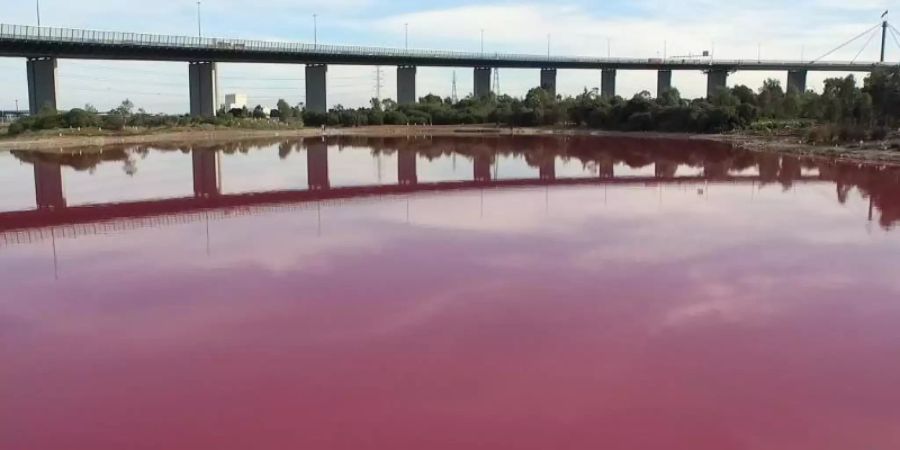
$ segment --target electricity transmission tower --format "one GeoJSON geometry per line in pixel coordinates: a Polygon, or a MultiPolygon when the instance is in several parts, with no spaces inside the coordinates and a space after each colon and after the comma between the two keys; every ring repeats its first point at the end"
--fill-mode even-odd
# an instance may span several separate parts
{"type": "Polygon", "coordinates": [[[500,77],[499,68],[494,68],[493,71],[493,75],[492,90],[495,94],[496,95],[500,95],[500,77]]]}
{"type": "Polygon", "coordinates": [[[457,83],[456,72],[454,71],[453,74],[452,79],[451,100],[453,104],[458,103],[457,83]]]}
{"type": "Polygon", "coordinates": [[[381,91],[383,87],[383,74],[381,66],[376,66],[375,71],[376,71],[375,76],[375,85],[376,99],[380,102],[382,98],[381,91]]]}

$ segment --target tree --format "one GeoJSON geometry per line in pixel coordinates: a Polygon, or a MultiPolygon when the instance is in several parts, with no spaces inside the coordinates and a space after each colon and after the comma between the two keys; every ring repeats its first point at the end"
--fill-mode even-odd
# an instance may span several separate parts
{"type": "MultiPolygon", "coordinates": [[[[283,122],[287,122],[294,117],[293,112],[293,108],[283,99],[279,99],[277,103],[278,118],[283,122]]],[[[271,117],[276,117],[274,115],[271,117]]]]}
{"type": "Polygon", "coordinates": [[[125,117],[132,115],[135,105],[129,99],[125,99],[118,107],[114,109],[114,113],[119,115],[125,117]]]}
{"type": "Polygon", "coordinates": [[[669,88],[664,90],[660,93],[658,97],[657,102],[660,106],[669,107],[680,106],[682,103],[681,95],[679,90],[675,88],[669,88]]]}
{"type": "Polygon", "coordinates": [[[768,118],[783,118],[782,110],[785,94],[781,86],[780,81],[773,79],[766,79],[759,91],[758,102],[759,110],[761,115],[768,118]]]}
{"type": "Polygon", "coordinates": [[[266,114],[265,110],[261,105],[257,105],[254,109],[252,114],[253,118],[258,119],[266,118],[266,114]]]}

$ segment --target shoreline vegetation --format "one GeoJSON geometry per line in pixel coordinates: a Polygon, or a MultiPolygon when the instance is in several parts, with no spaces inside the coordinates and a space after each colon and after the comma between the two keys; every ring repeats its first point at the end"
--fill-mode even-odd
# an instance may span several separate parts
{"type": "Polygon", "coordinates": [[[263,137],[304,137],[350,135],[385,136],[420,135],[569,135],[630,136],[652,138],[706,139],[729,142],[745,149],[884,163],[900,163],[900,134],[896,132],[900,119],[900,68],[871,73],[859,87],[854,77],[826,79],[823,93],[784,91],[777,80],[768,80],[756,92],[745,86],[721,89],[708,99],[684,100],[674,88],[654,99],[645,91],[629,99],[601,97],[594,89],[572,97],[554,96],[540,88],[531,89],[523,100],[504,95],[462,99],[456,103],[430,94],[412,105],[398,105],[390,100],[372,100],[369,107],[352,110],[338,105],[327,113],[313,113],[280,99],[277,108],[267,111],[261,108],[221,111],[213,118],[148,114],[126,99],[117,109],[101,114],[92,106],[61,112],[47,109],[36,115],[18,120],[0,131],[0,150],[19,149],[47,150],[110,144],[249,139],[263,137]]]}

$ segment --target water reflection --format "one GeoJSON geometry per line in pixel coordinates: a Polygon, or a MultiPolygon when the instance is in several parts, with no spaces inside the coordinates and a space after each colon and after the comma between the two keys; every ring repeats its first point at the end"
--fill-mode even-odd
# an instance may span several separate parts
{"type": "Polygon", "coordinates": [[[900,444],[900,359],[895,358],[900,336],[900,236],[888,227],[896,221],[896,169],[752,154],[702,142],[598,139],[368,139],[272,141],[218,146],[125,147],[90,153],[53,155],[16,152],[16,160],[0,159],[0,181],[17,180],[30,188],[8,190],[29,199],[6,199],[0,257],[0,446],[3,450],[164,448],[357,450],[363,448],[410,450],[594,448],[699,450],[897,448],[900,444]]]}
{"type": "MultiPolygon", "coordinates": [[[[854,187],[871,202],[870,220],[876,217],[882,227],[889,228],[900,218],[900,168],[740,151],[723,144],[700,141],[620,138],[573,137],[385,138],[345,137],[339,138],[248,141],[224,144],[116,146],[62,153],[11,152],[17,159],[34,167],[35,209],[0,212],[0,230],[15,230],[232,207],[279,202],[297,202],[421,191],[531,185],[621,183],[739,182],[781,185],[787,192],[795,183],[834,182],[837,201],[843,205],[854,187]],[[168,155],[190,155],[190,159],[170,158],[169,164],[156,169],[157,173],[164,171],[165,180],[154,180],[131,201],[90,201],[75,205],[69,204],[62,169],[94,173],[99,167],[117,162],[123,165],[121,177],[136,179],[149,178],[141,168],[168,155]],[[190,165],[194,196],[165,197],[180,183],[170,174],[181,172],[190,165]],[[250,155],[266,155],[269,150],[277,150],[278,160],[258,158],[256,170],[240,158],[250,155]],[[283,163],[295,155],[305,157],[305,174],[297,173],[303,166],[283,163]],[[233,159],[236,167],[230,174],[222,171],[233,159]],[[306,177],[306,186],[300,187],[291,179],[306,177]],[[222,190],[234,177],[237,188],[222,190]],[[458,169],[460,165],[472,168],[467,176],[458,169]],[[271,172],[284,164],[286,172],[271,172]],[[252,189],[262,181],[266,189],[252,189]],[[286,186],[271,185],[282,181],[286,186]]],[[[86,181],[94,192],[115,195],[125,189],[117,182],[102,179],[86,181]]],[[[22,199],[6,199],[11,204],[21,204],[22,199]]]]}

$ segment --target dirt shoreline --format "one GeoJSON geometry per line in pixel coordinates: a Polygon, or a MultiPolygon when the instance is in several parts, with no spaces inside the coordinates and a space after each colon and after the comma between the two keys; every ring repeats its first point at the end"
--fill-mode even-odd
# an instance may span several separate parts
{"type": "Polygon", "coordinates": [[[805,144],[792,137],[772,137],[742,134],[701,135],[682,133],[634,132],[619,132],[563,128],[504,128],[488,126],[382,126],[320,129],[314,128],[262,130],[240,129],[207,129],[187,128],[135,134],[90,136],[76,135],[32,135],[14,138],[0,139],[0,151],[23,150],[62,152],[69,149],[109,145],[167,143],[205,143],[228,142],[268,138],[343,136],[397,137],[408,136],[545,136],[549,135],[572,136],[598,136],[673,139],[690,139],[723,142],[751,151],[877,164],[900,165],[900,150],[891,149],[887,142],[845,146],[824,147],[805,144]]]}

